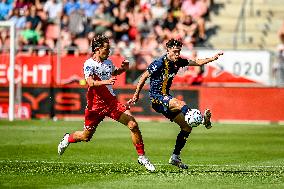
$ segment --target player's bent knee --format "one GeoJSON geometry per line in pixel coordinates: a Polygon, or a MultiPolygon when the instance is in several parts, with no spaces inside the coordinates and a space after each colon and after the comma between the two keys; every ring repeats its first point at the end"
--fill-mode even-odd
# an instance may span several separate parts
{"type": "Polygon", "coordinates": [[[132,120],[133,121],[129,121],[128,125],[128,129],[129,128],[131,132],[135,132],[139,131],[138,123],[136,121],[132,120]]]}
{"type": "Polygon", "coordinates": [[[179,106],[182,107],[186,105],[187,105],[184,101],[180,101],[179,106]]]}

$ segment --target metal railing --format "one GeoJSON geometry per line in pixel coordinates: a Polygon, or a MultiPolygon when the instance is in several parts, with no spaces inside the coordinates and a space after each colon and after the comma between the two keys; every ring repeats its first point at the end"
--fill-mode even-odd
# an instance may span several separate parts
{"type": "Polygon", "coordinates": [[[248,0],[243,0],[241,8],[237,21],[236,26],[234,31],[233,44],[233,48],[236,49],[238,48],[238,44],[239,38],[240,37],[243,44],[245,43],[246,33],[245,15],[245,12],[247,1],[248,0]]]}
{"type": "Polygon", "coordinates": [[[253,0],[243,0],[239,15],[237,21],[234,31],[233,44],[233,49],[238,49],[238,45],[240,40],[242,44],[245,44],[247,42],[246,37],[246,11],[248,7],[249,9],[249,16],[253,16],[254,12],[253,10],[254,4],[253,0]]]}

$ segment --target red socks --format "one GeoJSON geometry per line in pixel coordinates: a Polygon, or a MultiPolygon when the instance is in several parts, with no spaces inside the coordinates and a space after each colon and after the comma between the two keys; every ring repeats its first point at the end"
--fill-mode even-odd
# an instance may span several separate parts
{"type": "Polygon", "coordinates": [[[71,143],[76,143],[78,141],[75,140],[73,135],[75,134],[70,134],[68,138],[68,142],[71,143]]]}
{"type": "Polygon", "coordinates": [[[135,144],[136,150],[139,156],[142,155],[146,154],[145,153],[144,149],[144,145],[143,142],[141,143],[135,144]]]}

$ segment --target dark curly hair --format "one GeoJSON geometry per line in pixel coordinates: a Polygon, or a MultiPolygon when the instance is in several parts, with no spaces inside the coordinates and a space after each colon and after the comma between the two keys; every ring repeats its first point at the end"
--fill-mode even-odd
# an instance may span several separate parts
{"type": "Polygon", "coordinates": [[[171,39],[166,43],[166,47],[169,48],[178,47],[182,47],[183,45],[182,41],[179,39],[171,39]]]}
{"type": "Polygon", "coordinates": [[[100,35],[102,34],[95,36],[93,39],[91,45],[93,54],[96,50],[96,49],[104,46],[104,43],[109,43],[109,41],[108,37],[107,37],[104,35],[100,35]]]}

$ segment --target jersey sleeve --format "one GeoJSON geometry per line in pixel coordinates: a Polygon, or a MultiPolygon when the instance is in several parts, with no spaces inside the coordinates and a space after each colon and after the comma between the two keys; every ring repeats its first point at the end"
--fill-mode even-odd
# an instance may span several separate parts
{"type": "Polygon", "coordinates": [[[147,69],[148,71],[151,75],[156,72],[159,71],[162,65],[161,62],[160,62],[156,60],[154,61],[149,65],[147,69]]]}
{"type": "Polygon", "coordinates": [[[84,75],[85,79],[86,79],[91,76],[93,76],[94,70],[94,68],[87,60],[84,64],[84,69],[83,67],[84,75]]]}
{"type": "Polygon", "coordinates": [[[191,61],[192,60],[183,59],[185,58],[181,58],[180,57],[179,62],[180,67],[184,67],[188,66],[191,61]]]}

